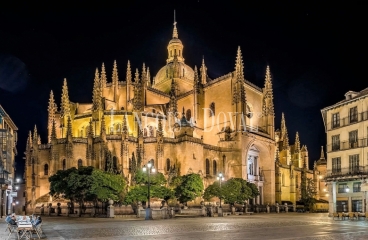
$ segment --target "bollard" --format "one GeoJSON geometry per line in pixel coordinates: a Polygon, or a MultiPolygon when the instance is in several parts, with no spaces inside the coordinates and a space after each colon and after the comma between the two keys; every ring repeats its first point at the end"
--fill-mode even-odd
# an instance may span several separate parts
{"type": "Polygon", "coordinates": [[[296,212],[296,205],[294,203],[293,208],[293,212],[296,212]]]}
{"type": "Polygon", "coordinates": [[[285,208],[285,213],[288,213],[288,208],[287,203],[284,204],[285,208]]]}
{"type": "Polygon", "coordinates": [[[280,204],[276,203],[276,213],[279,213],[279,205],[280,204]]]}
{"type": "Polygon", "coordinates": [[[267,213],[270,213],[270,207],[268,203],[266,207],[267,213]]]}

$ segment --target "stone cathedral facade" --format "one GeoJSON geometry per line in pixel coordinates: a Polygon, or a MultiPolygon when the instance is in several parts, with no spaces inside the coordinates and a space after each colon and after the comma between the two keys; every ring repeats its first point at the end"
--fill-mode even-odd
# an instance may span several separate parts
{"type": "Polygon", "coordinates": [[[244,78],[242,56],[240,48],[234,49],[235,69],[217,79],[211,79],[207,73],[207,68],[204,60],[199,68],[186,65],[184,57],[184,46],[178,36],[176,22],[174,22],[172,38],[168,43],[166,63],[152,79],[149,68],[144,65],[134,71],[129,60],[123,77],[114,61],[112,76],[107,76],[104,64],[96,70],[92,95],[92,103],[75,103],[69,98],[67,80],[64,78],[60,106],[56,105],[55,98],[51,90],[48,111],[48,143],[42,143],[35,127],[34,131],[29,133],[26,152],[26,191],[29,207],[34,207],[37,199],[48,194],[49,190],[48,177],[58,170],[81,166],[90,166],[123,175],[130,183],[135,171],[151,160],[154,164],[155,168],[169,178],[176,174],[199,173],[203,178],[205,187],[215,181],[218,173],[222,172],[226,178],[237,177],[249,180],[257,185],[261,195],[252,201],[256,203],[275,203],[275,166],[276,148],[272,83],[270,69],[266,67],[264,87],[260,88],[244,78]]]}

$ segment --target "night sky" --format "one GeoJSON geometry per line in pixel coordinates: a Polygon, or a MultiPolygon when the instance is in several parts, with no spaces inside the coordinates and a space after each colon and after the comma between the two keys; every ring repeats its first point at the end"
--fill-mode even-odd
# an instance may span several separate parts
{"type": "Polygon", "coordinates": [[[185,62],[190,66],[200,65],[203,55],[208,69],[208,75],[213,79],[233,71],[237,47],[241,45],[246,79],[263,88],[265,68],[269,63],[273,78],[276,128],[280,127],[281,113],[285,113],[290,142],[294,144],[295,132],[299,131],[301,143],[307,145],[311,163],[319,158],[321,145],[327,144],[320,109],[340,101],[348,90],[359,91],[367,87],[365,70],[367,37],[364,1],[334,2],[329,5],[297,1],[285,3],[278,1],[271,3],[256,1],[247,1],[241,5],[225,1],[187,1],[133,1],[115,6],[89,5],[79,9],[65,6],[47,10],[30,5],[20,5],[15,9],[0,7],[0,103],[19,128],[18,155],[16,159],[18,176],[23,175],[25,145],[28,132],[36,123],[43,143],[47,141],[47,109],[50,90],[53,90],[59,107],[63,77],[68,79],[70,101],[83,103],[92,101],[92,91],[95,68],[105,63],[110,79],[113,61],[117,60],[120,80],[125,80],[126,62],[130,59],[133,69],[141,67],[144,61],[150,68],[153,77],[164,64],[167,56],[166,47],[172,35],[173,10],[176,9],[179,37],[183,41],[185,62]]]}

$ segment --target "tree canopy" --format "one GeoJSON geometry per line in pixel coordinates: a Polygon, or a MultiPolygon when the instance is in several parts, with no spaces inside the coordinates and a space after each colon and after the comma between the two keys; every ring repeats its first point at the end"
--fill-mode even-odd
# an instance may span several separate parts
{"type": "Polygon", "coordinates": [[[72,168],[65,170],[60,170],[54,175],[49,177],[50,185],[50,195],[64,195],[64,198],[82,203],[85,201],[92,201],[96,200],[105,201],[109,199],[117,201],[122,200],[122,195],[126,187],[126,182],[122,176],[102,171],[89,166],[87,167],[72,168]]]}
{"type": "Polygon", "coordinates": [[[204,193],[204,199],[209,200],[214,197],[218,197],[224,199],[225,203],[229,203],[231,204],[238,203],[242,203],[246,200],[253,198],[259,195],[258,189],[256,185],[245,180],[241,178],[232,178],[222,183],[220,188],[219,182],[217,181],[207,187],[204,193]]]}
{"type": "Polygon", "coordinates": [[[178,177],[175,181],[176,186],[175,191],[175,195],[181,203],[186,203],[186,202],[194,200],[196,198],[201,196],[202,194],[203,188],[204,190],[203,182],[199,174],[197,174],[191,173],[193,174],[189,174],[178,177]]]}
{"type": "MultiPolygon", "coordinates": [[[[132,186],[126,196],[125,195],[124,203],[127,204],[135,203],[139,201],[144,202],[148,201],[148,174],[141,170],[137,170],[134,178],[135,186],[132,186]]],[[[174,193],[172,189],[166,187],[165,185],[167,182],[164,175],[159,172],[155,173],[150,173],[150,196],[160,198],[166,200],[174,198],[174,193]]]]}

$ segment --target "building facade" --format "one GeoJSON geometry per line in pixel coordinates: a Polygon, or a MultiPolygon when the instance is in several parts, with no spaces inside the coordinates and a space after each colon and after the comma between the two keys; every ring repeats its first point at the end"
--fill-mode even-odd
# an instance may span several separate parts
{"type": "Polygon", "coordinates": [[[279,204],[283,203],[294,204],[308,195],[312,196],[324,204],[328,199],[326,188],[324,186],[323,178],[326,173],[326,161],[324,155],[323,147],[322,146],[320,159],[314,161],[314,165],[311,170],[309,166],[309,159],[308,150],[306,145],[302,145],[297,131],[295,135],[295,140],[293,145],[289,144],[289,137],[284,114],[282,114],[281,124],[281,128],[275,132],[276,151],[275,172],[275,199],[279,204]]]}
{"type": "Polygon", "coordinates": [[[368,168],[367,164],[368,152],[367,138],[368,128],[368,88],[358,92],[350,91],[345,94],[345,99],[331,106],[325,108],[321,110],[326,132],[327,140],[327,174],[325,180],[328,187],[329,199],[329,215],[338,212],[366,212],[366,202],[367,194],[366,179],[368,175],[368,168]]]}
{"type": "Polygon", "coordinates": [[[187,66],[184,59],[184,46],[178,36],[178,31],[175,21],[172,37],[168,44],[166,63],[152,79],[149,68],[144,65],[140,70],[133,71],[129,61],[122,82],[118,72],[117,62],[113,63],[112,77],[108,77],[103,63],[101,69],[96,69],[91,103],[76,103],[69,99],[67,80],[64,79],[60,107],[55,102],[55,98],[51,90],[48,111],[48,138],[46,143],[42,143],[36,127],[28,134],[25,168],[27,207],[34,208],[41,199],[48,199],[49,187],[48,177],[60,169],[82,166],[90,166],[123,175],[130,183],[135,172],[149,161],[153,162],[157,170],[165,175],[170,180],[172,176],[179,174],[197,173],[202,176],[205,187],[215,181],[217,174],[221,171],[226,178],[237,177],[245,179],[256,184],[261,195],[252,201],[258,204],[275,203],[275,163],[276,145],[274,123],[274,112],[272,82],[270,68],[266,67],[264,87],[260,88],[244,78],[244,69],[240,47],[236,51],[235,70],[213,80],[207,75],[207,68],[203,58],[200,68],[187,66]]]}
{"type": "Polygon", "coordinates": [[[17,152],[16,146],[17,140],[17,133],[18,129],[10,117],[5,111],[0,104],[0,148],[1,152],[0,167],[0,182],[1,186],[0,211],[1,217],[12,212],[13,197],[17,193],[14,190],[15,159],[17,152]]]}

